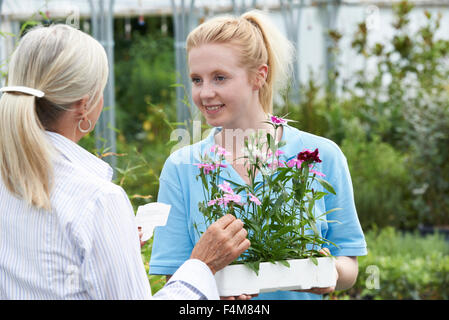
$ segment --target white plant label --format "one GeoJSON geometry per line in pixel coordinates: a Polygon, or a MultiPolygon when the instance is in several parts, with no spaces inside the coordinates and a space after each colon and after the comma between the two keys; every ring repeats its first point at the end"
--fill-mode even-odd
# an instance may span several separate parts
{"type": "Polygon", "coordinates": [[[137,211],[136,218],[136,222],[137,226],[142,228],[143,235],[141,239],[142,241],[146,241],[152,237],[155,227],[160,226],[166,225],[166,224],[171,207],[171,205],[166,204],[157,202],[153,202],[142,206],[139,206],[137,211]]]}

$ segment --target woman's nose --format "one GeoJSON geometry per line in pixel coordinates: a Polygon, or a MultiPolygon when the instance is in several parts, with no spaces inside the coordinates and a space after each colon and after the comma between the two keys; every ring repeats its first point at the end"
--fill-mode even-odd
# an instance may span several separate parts
{"type": "Polygon", "coordinates": [[[201,86],[200,97],[202,99],[209,99],[214,97],[215,96],[215,92],[211,86],[207,84],[203,84],[202,88],[201,86]]]}

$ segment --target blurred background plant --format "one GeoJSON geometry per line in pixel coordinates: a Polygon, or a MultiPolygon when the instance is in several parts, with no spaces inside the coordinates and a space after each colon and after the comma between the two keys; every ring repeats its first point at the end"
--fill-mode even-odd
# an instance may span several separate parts
{"type": "Polygon", "coordinates": [[[358,258],[359,266],[359,273],[356,284],[348,291],[335,292],[327,296],[328,299],[377,299],[381,300],[400,299],[434,299],[447,300],[449,296],[449,247],[446,239],[439,234],[429,235],[423,238],[418,232],[408,233],[403,233],[392,227],[386,227],[381,229],[375,228],[369,230],[365,234],[369,249],[369,255],[358,258]]]}
{"type": "MultiPolygon", "coordinates": [[[[280,114],[289,112],[289,117],[296,120],[298,128],[329,138],[340,145],[347,158],[353,180],[355,197],[360,220],[364,229],[389,225],[408,230],[416,228],[420,224],[449,226],[449,152],[447,148],[449,141],[449,41],[434,38],[440,26],[441,15],[425,11],[422,17],[426,23],[415,32],[410,32],[410,14],[414,6],[406,0],[393,5],[394,17],[392,25],[395,34],[387,42],[368,45],[369,33],[365,23],[360,23],[352,39],[352,47],[364,61],[363,66],[376,65],[375,69],[362,68],[348,79],[340,79],[337,71],[327,78],[329,82],[341,83],[341,92],[337,95],[327,89],[330,84],[319,84],[312,74],[308,82],[301,87],[303,100],[297,107],[287,101],[280,109],[280,114]]],[[[333,49],[338,51],[338,37],[333,37],[335,45],[333,49]]]]}

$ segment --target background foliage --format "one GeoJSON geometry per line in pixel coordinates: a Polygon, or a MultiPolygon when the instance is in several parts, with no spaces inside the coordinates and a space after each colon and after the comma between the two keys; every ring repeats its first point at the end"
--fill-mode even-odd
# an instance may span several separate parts
{"type": "MultiPolygon", "coordinates": [[[[449,225],[449,196],[449,169],[448,165],[449,125],[449,41],[435,38],[435,33],[439,29],[441,16],[426,11],[422,17],[426,23],[416,31],[412,33],[409,16],[414,6],[404,1],[393,6],[394,16],[393,26],[394,34],[386,43],[379,43],[369,46],[367,41],[369,36],[365,23],[360,23],[357,32],[353,35],[352,46],[365,66],[374,64],[376,69],[363,68],[347,79],[340,79],[337,71],[330,75],[328,81],[343,85],[338,95],[328,90],[330,84],[320,85],[311,75],[311,80],[302,86],[303,100],[299,106],[288,103],[282,108],[283,112],[289,112],[291,118],[299,120],[298,128],[327,137],[339,144],[347,157],[353,180],[356,203],[362,226],[367,229],[375,225],[380,226],[390,225],[407,229],[414,229],[420,224],[449,225]]],[[[338,41],[341,35],[333,31],[334,49],[338,53],[338,41]]]]}

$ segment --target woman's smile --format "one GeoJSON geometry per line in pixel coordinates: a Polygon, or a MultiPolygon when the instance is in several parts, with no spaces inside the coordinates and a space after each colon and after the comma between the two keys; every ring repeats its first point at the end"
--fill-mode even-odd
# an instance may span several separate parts
{"type": "Polygon", "coordinates": [[[225,108],[225,104],[213,104],[209,105],[203,105],[206,110],[206,112],[210,115],[215,114],[221,111],[224,106],[225,108]]]}

